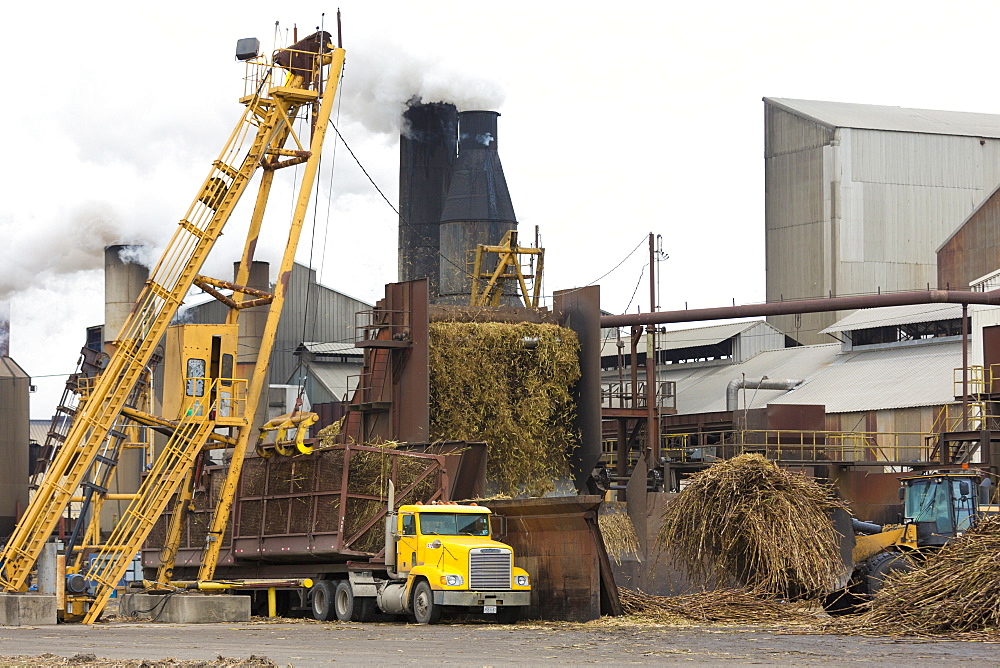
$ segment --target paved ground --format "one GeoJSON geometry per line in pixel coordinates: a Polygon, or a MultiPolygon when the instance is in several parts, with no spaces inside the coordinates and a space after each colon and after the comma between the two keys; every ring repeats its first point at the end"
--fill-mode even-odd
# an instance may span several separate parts
{"type": "Polygon", "coordinates": [[[52,654],[63,656],[86,654],[115,659],[154,659],[209,660],[221,655],[230,657],[267,656],[279,665],[300,668],[338,663],[347,665],[444,664],[475,666],[592,664],[601,665],[643,664],[678,665],[734,663],[768,665],[823,664],[827,666],[856,665],[862,662],[911,666],[972,664],[997,665],[1000,643],[912,640],[893,638],[864,638],[827,635],[783,634],[772,629],[725,627],[672,627],[604,620],[587,624],[553,623],[502,626],[487,624],[445,624],[427,627],[407,624],[358,624],[302,622],[257,622],[230,624],[180,625],[104,623],[92,626],[66,625],[43,627],[0,627],[0,656],[52,654]]]}

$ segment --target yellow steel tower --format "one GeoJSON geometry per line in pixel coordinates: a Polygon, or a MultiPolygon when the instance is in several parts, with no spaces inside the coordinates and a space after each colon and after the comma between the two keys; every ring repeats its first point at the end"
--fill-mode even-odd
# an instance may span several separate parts
{"type": "MultiPolygon", "coordinates": [[[[130,504],[103,541],[98,530],[89,530],[66,558],[68,572],[77,573],[76,584],[90,582],[89,588],[69,586],[63,604],[65,620],[95,621],[155,522],[175,494],[183,507],[197,457],[208,448],[231,448],[231,465],[208,534],[199,579],[212,578],[229,514],[259,398],[265,383],[270,355],[343,64],[345,51],[332,45],[330,34],[320,31],[266,57],[246,52],[248,75],[243,114],[177,228],[117,338],[116,349],[88,398],[79,408],[68,433],[24,515],[0,555],[0,590],[25,591],[31,570],[68,505],[84,484],[94,493],[92,467],[115,465],[113,460],[103,455],[125,424],[142,424],[170,434],[135,494],[125,494],[130,504]],[[272,183],[278,169],[303,164],[286,245],[273,295],[245,288],[272,183]],[[236,281],[232,283],[198,275],[201,267],[256,171],[263,171],[236,281]],[[253,376],[239,379],[234,370],[236,330],[241,308],[272,303],[253,376]],[[226,325],[167,327],[193,284],[199,286],[231,307],[226,325]],[[130,401],[164,335],[167,339],[164,415],[152,415],[130,401]],[[307,120],[301,137],[292,126],[299,118],[307,120]]],[[[169,577],[169,567],[160,576],[169,577]]]]}

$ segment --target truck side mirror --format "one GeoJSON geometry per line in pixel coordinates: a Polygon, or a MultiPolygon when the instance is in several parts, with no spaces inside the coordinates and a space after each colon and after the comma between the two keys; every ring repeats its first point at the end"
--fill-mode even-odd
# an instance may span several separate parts
{"type": "Polygon", "coordinates": [[[503,538],[507,533],[506,517],[501,515],[491,514],[490,517],[490,529],[492,538],[498,540],[503,538]]]}
{"type": "Polygon", "coordinates": [[[979,491],[979,500],[981,505],[989,505],[991,500],[991,494],[992,480],[989,478],[984,478],[980,483],[978,487],[979,491]]]}
{"type": "Polygon", "coordinates": [[[959,489],[960,495],[963,499],[968,497],[971,493],[971,487],[968,481],[962,480],[959,484],[959,489]]]}
{"type": "Polygon", "coordinates": [[[904,486],[900,486],[898,490],[898,497],[901,502],[905,499],[905,488],[904,486]]]}

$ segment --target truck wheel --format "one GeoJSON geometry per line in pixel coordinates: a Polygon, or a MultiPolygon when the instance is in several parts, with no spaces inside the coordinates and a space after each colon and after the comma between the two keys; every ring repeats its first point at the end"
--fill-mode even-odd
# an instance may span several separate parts
{"type": "Polygon", "coordinates": [[[337,585],[333,600],[337,619],[342,621],[359,622],[374,622],[377,611],[374,597],[356,597],[348,580],[341,580],[337,585]]]}
{"type": "Polygon", "coordinates": [[[893,551],[878,553],[867,562],[865,580],[869,596],[874,596],[882,589],[885,579],[890,573],[914,570],[914,564],[906,555],[893,551]]]}
{"type": "Polygon", "coordinates": [[[418,624],[434,624],[440,621],[442,611],[441,606],[435,604],[433,600],[433,593],[429,585],[424,579],[416,584],[414,589],[412,606],[414,618],[418,624]]]}
{"type": "Polygon", "coordinates": [[[319,621],[331,621],[334,617],[334,590],[333,583],[328,580],[318,580],[311,589],[311,605],[313,618],[319,621]]]}

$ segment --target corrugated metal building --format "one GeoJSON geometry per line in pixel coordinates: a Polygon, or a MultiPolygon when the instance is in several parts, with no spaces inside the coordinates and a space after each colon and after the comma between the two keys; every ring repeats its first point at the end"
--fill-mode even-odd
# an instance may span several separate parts
{"type": "MultiPolygon", "coordinates": [[[[901,437],[897,445],[916,448],[925,444],[918,434],[931,432],[943,405],[955,402],[955,369],[962,367],[962,338],[952,333],[960,328],[961,307],[952,305],[921,305],[861,310],[850,315],[825,330],[843,342],[763,350],[739,361],[729,358],[658,366],[658,380],[675,382],[677,415],[671,417],[672,424],[697,423],[697,415],[721,415],[727,410],[727,388],[731,381],[746,379],[748,388],[740,391],[738,411],[762,409],[771,404],[825,406],[828,431],[911,433],[912,437],[901,437]],[[752,382],[764,378],[802,381],[794,390],[754,390],[752,382]],[[884,332],[895,328],[896,336],[871,337],[870,332],[884,332]],[[881,342],[855,344],[873,340],[881,342]]],[[[673,333],[677,339],[697,343],[716,339],[715,332],[728,326],[687,329],[673,333]]],[[[604,381],[617,382],[617,372],[605,370],[604,381]]],[[[745,328],[755,323],[737,323],[745,328]]]]}
{"type": "MultiPolygon", "coordinates": [[[[776,98],[765,98],[765,216],[766,220],[767,300],[772,301],[920,289],[938,286],[936,250],[1000,182],[1000,116],[994,115],[776,98]]],[[[777,327],[802,343],[820,343],[830,339],[820,332],[845,314],[820,313],[768,318],[777,327]]]]}
{"type": "Polygon", "coordinates": [[[985,276],[1000,269],[1000,185],[992,191],[942,244],[937,251],[938,275],[938,286],[949,286],[954,289],[965,289],[985,276]]]}
{"type": "MultiPolygon", "coordinates": [[[[355,339],[355,316],[357,312],[372,309],[371,305],[325,286],[316,282],[316,271],[306,266],[295,262],[292,272],[270,362],[270,384],[286,384],[300,362],[294,352],[304,340],[328,343],[353,343],[355,339]]],[[[194,323],[224,323],[228,307],[213,299],[198,304],[193,304],[183,309],[179,316],[182,321],[194,323]]]]}

